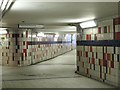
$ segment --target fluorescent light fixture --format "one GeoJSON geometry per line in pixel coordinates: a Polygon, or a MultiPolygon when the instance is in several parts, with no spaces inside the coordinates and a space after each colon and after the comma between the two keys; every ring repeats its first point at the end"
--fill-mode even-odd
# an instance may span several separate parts
{"type": "Polygon", "coordinates": [[[42,32],[41,32],[36,35],[39,37],[45,37],[44,33],[42,32]]]}
{"type": "Polygon", "coordinates": [[[0,28],[0,34],[7,34],[6,28],[0,28]]]}
{"type": "Polygon", "coordinates": [[[37,35],[32,35],[33,38],[37,37],[35,36],[37,35]]]}
{"type": "Polygon", "coordinates": [[[93,20],[89,21],[87,21],[80,23],[81,28],[86,28],[95,27],[96,25],[95,21],[93,20]]]}
{"type": "Polygon", "coordinates": [[[6,30],[8,28],[0,28],[0,30],[6,30]]]}
{"type": "Polygon", "coordinates": [[[59,33],[56,33],[55,38],[54,36],[54,41],[57,41],[59,37],[59,33]]]}
{"type": "Polygon", "coordinates": [[[59,33],[56,33],[55,37],[58,38],[59,37],[59,33]]]}
{"type": "Polygon", "coordinates": [[[7,34],[7,31],[6,30],[2,30],[1,32],[0,30],[0,34],[7,34]]]}
{"type": "Polygon", "coordinates": [[[26,33],[27,32],[23,32],[24,36],[26,33]]]}
{"type": "Polygon", "coordinates": [[[58,39],[59,38],[54,38],[54,41],[57,41],[58,39]]]}
{"type": "Polygon", "coordinates": [[[30,35],[28,35],[28,37],[33,37],[30,35]]]}
{"type": "Polygon", "coordinates": [[[44,28],[44,25],[41,25],[37,24],[39,25],[29,24],[18,24],[18,28],[32,28],[30,29],[36,28],[40,28],[40,29],[44,28]]]}

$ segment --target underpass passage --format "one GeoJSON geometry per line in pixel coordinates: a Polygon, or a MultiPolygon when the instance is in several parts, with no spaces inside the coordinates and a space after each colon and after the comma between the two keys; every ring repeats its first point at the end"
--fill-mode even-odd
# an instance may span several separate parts
{"type": "Polygon", "coordinates": [[[11,67],[3,66],[2,70],[3,76],[2,74],[3,81],[3,85],[2,83],[3,88],[114,88],[114,87],[109,85],[92,79],[79,75],[75,73],[76,67],[76,50],[73,50],[69,52],[57,57],[47,61],[33,65],[29,66],[21,67],[11,67]]]}

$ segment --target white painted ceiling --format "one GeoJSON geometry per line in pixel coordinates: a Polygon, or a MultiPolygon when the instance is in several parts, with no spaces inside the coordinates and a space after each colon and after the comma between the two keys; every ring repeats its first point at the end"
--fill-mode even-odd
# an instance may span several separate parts
{"type": "MultiPolygon", "coordinates": [[[[3,23],[4,23],[8,26],[16,25],[22,23],[22,21],[26,21],[23,23],[39,24],[43,24],[47,26],[57,26],[66,25],[68,23],[74,23],[83,21],[93,19],[98,19],[107,17],[117,15],[118,11],[118,7],[117,2],[20,2],[19,0],[15,2],[11,9],[3,18],[3,23]]],[[[56,27],[55,28],[56,30],[56,27]]]]}

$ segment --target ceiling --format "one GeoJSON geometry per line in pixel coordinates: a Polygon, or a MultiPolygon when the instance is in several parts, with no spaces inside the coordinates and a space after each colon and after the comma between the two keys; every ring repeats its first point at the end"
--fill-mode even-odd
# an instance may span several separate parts
{"type": "Polygon", "coordinates": [[[20,0],[19,0],[15,2],[9,12],[7,12],[5,16],[3,18],[3,26],[12,26],[23,23],[22,21],[24,21],[24,23],[37,24],[44,24],[45,26],[49,26],[45,29],[48,30],[50,27],[50,30],[60,28],[58,29],[62,28],[63,30],[63,26],[68,24],[69,23],[76,23],[92,19],[98,19],[107,17],[117,15],[118,11],[118,9],[117,11],[118,6],[116,2],[20,2],[20,0]],[[56,26],[57,26],[59,27],[56,28],[56,26]],[[54,25],[55,27],[53,27],[54,25]]]}

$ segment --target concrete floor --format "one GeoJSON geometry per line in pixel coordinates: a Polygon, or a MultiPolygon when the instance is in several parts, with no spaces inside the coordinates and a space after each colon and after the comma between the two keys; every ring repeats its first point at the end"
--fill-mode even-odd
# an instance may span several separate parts
{"type": "Polygon", "coordinates": [[[3,81],[3,85],[2,83],[3,88],[111,88],[112,86],[105,84],[104,84],[101,82],[85,77],[74,73],[76,69],[75,62],[76,64],[76,61],[75,50],[72,51],[67,53],[63,55],[57,57],[51,60],[40,63],[35,65],[23,67],[8,67],[4,66],[2,69],[3,76],[2,74],[3,81]]]}

